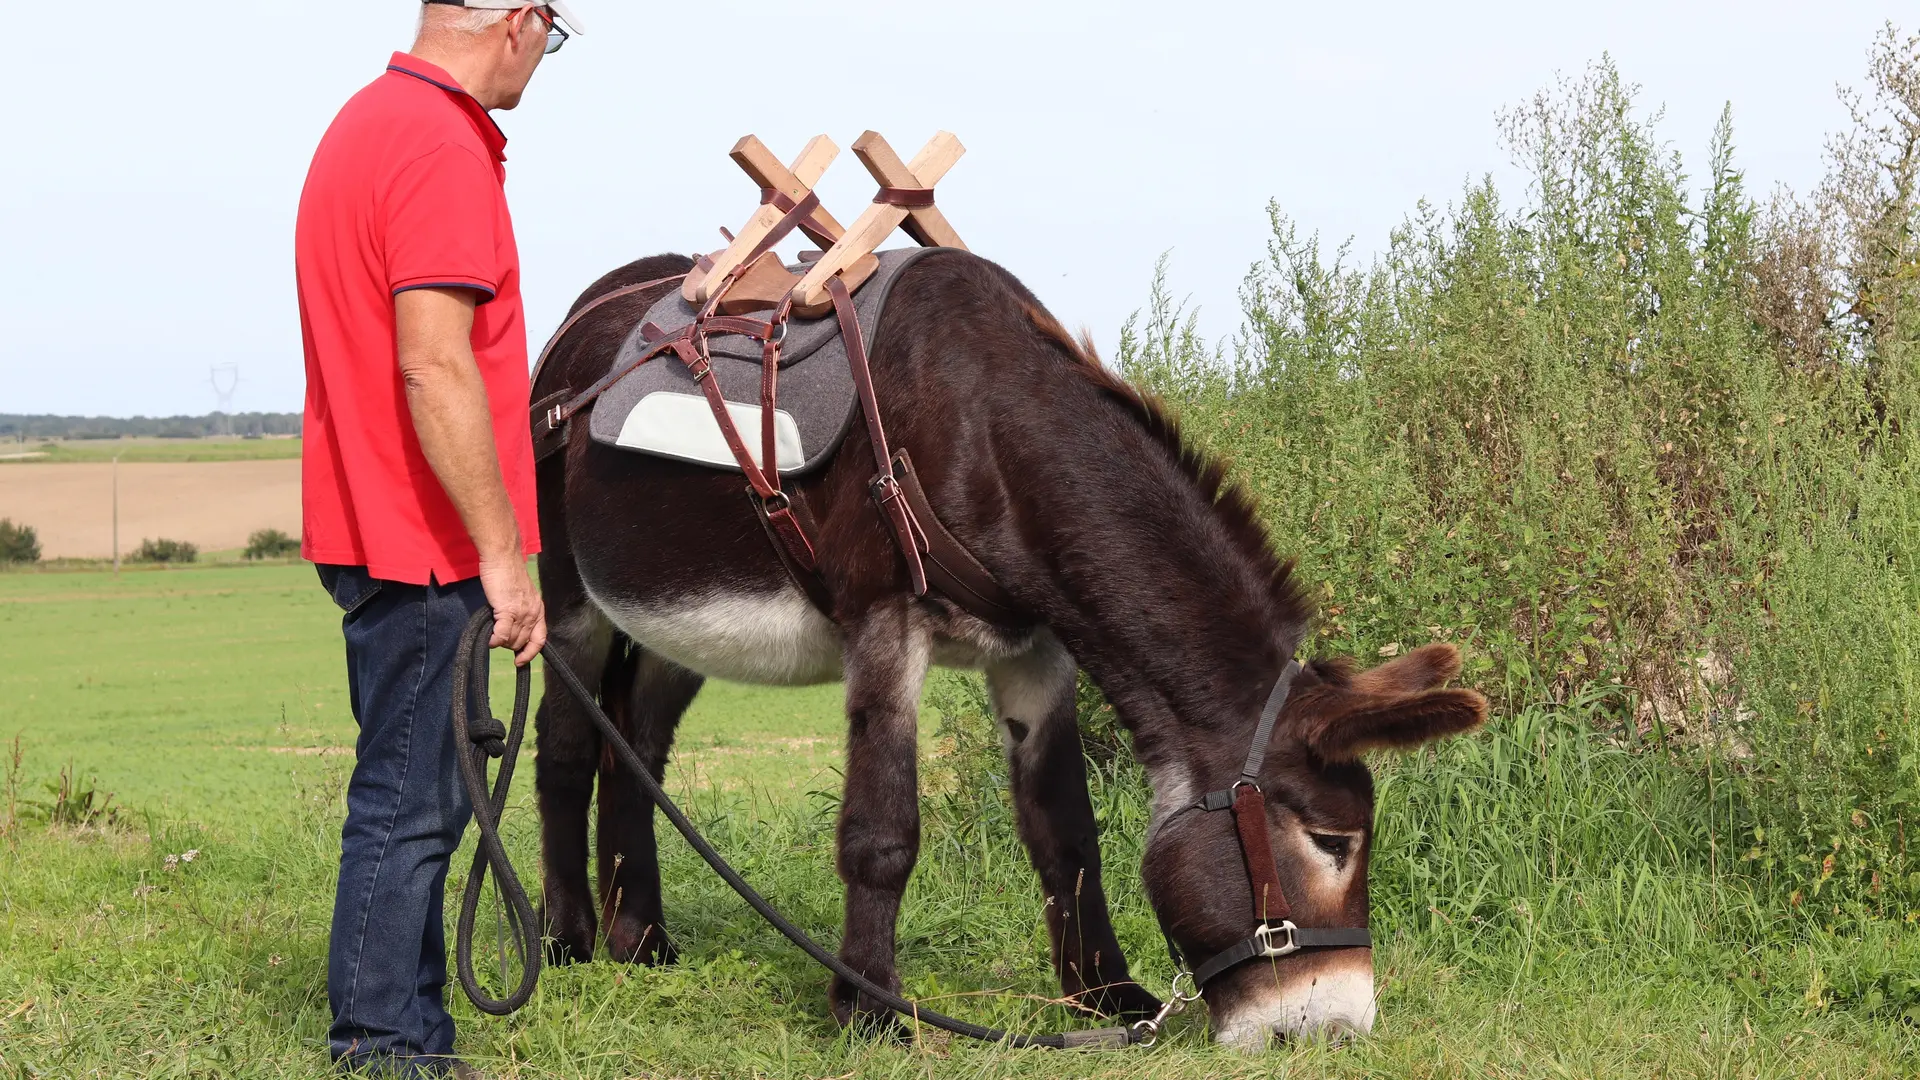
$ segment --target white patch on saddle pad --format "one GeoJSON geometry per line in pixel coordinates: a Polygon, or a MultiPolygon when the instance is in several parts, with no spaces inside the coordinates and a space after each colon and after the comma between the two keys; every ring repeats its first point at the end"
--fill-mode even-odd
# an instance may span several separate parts
{"type": "MultiPolygon", "coordinates": [[[[705,396],[666,392],[654,392],[638,401],[626,417],[617,441],[618,446],[685,461],[729,468],[739,467],[705,396]]],[[[775,453],[779,471],[787,473],[800,469],[807,459],[798,427],[790,413],[774,409],[775,453]]],[[[762,465],[762,408],[756,405],[728,401],[727,410],[756,465],[762,465]]]]}

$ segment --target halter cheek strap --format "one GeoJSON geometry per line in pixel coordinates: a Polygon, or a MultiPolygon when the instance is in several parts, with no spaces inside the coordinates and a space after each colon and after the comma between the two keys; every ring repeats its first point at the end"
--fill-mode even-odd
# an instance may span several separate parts
{"type": "MultiPolygon", "coordinates": [[[[1207,793],[1200,800],[1175,812],[1166,822],[1189,810],[1212,812],[1231,809],[1253,897],[1255,928],[1252,935],[1221,951],[1192,971],[1196,991],[1221,974],[1250,960],[1286,956],[1303,949],[1370,947],[1371,939],[1368,928],[1300,928],[1290,920],[1291,908],[1279,879],[1265,808],[1265,797],[1258,780],[1277,719],[1289,696],[1292,684],[1303,668],[1297,660],[1290,660],[1275,684],[1262,711],[1242,772],[1230,788],[1207,793]]],[[[1184,968],[1181,955],[1164,928],[1171,958],[1184,968]]]]}

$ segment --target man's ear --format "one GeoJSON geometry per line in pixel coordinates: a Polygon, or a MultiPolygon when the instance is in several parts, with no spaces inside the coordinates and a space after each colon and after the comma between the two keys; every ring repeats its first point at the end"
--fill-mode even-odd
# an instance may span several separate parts
{"type": "Polygon", "coordinates": [[[1350,708],[1340,709],[1335,701],[1333,707],[1308,718],[1301,735],[1307,746],[1323,760],[1331,762],[1353,761],[1367,751],[1379,749],[1408,749],[1478,728],[1486,719],[1488,701],[1477,692],[1459,689],[1430,691],[1396,697],[1354,694],[1350,708]]]}
{"type": "Polygon", "coordinates": [[[1456,677],[1462,668],[1458,648],[1450,644],[1434,643],[1415,649],[1403,656],[1354,676],[1348,685],[1356,693],[1399,697],[1436,689],[1456,677]]]}

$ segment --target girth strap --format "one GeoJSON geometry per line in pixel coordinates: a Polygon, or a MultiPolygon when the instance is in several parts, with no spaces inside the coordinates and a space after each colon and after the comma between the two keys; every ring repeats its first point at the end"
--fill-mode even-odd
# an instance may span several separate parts
{"type": "Polygon", "coordinates": [[[876,463],[876,474],[869,484],[870,493],[892,533],[905,562],[914,596],[923,598],[928,592],[927,574],[921,557],[926,545],[925,537],[893,471],[893,463],[879,409],[862,332],[852,299],[842,278],[837,275],[828,280],[827,289],[839,321],[852,375],[866,424],[876,463]]]}

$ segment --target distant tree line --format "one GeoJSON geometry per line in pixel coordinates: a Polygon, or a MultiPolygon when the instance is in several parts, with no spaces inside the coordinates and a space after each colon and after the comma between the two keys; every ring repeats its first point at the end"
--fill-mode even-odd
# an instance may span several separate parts
{"type": "Polygon", "coordinates": [[[204,416],[136,417],[130,418],[0,414],[0,440],[21,441],[52,438],[75,439],[111,439],[124,437],[196,438],[220,435],[257,436],[300,435],[302,419],[299,413],[254,413],[226,414],[215,412],[204,416]]]}

